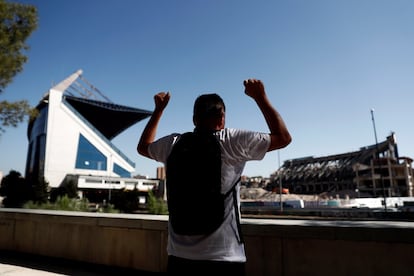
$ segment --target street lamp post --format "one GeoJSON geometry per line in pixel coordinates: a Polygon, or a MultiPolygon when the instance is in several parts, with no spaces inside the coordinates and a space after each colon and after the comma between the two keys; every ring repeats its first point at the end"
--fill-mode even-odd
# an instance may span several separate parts
{"type": "MultiPolygon", "coordinates": [[[[382,168],[381,164],[381,160],[379,160],[380,155],[379,150],[377,135],[375,122],[374,115],[374,110],[372,107],[371,111],[371,115],[373,126],[374,133],[375,137],[375,141],[376,149],[378,157],[377,157],[379,162],[378,163],[380,174],[380,179],[382,187],[383,196],[384,200],[384,204],[385,212],[387,212],[387,208],[386,195],[383,178],[381,170],[382,168]]],[[[375,177],[375,174],[372,176],[375,177]]]]}
{"type": "Polygon", "coordinates": [[[280,203],[280,211],[282,214],[283,210],[282,193],[282,180],[280,168],[280,148],[278,151],[278,168],[279,166],[278,173],[279,187],[280,203]]]}

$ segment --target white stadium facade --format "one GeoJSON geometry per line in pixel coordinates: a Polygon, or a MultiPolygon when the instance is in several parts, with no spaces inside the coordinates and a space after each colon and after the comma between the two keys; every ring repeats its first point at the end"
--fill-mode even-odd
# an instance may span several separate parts
{"type": "Polygon", "coordinates": [[[79,70],[49,90],[42,98],[36,108],[38,112],[37,116],[29,122],[27,134],[29,142],[25,175],[28,180],[44,179],[52,190],[60,187],[69,181],[75,182],[80,195],[94,191],[110,193],[111,190],[132,190],[147,191],[158,184],[158,180],[132,178],[132,174],[135,170],[135,164],[110,141],[119,134],[136,123],[150,116],[152,112],[140,109],[114,104],[94,86],[89,83],[82,75],[82,70],[79,70]]]}

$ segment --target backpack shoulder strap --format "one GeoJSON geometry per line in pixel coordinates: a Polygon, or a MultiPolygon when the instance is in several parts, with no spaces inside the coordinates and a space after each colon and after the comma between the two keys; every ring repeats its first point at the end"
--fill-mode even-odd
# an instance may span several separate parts
{"type": "Polygon", "coordinates": [[[232,186],[224,195],[225,198],[231,194],[231,193],[235,192],[235,189],[237,185],[241,180],[241,177],[239,177],[234,183],[232,186]]]}
{"type": "Polygon", "coordinates": [[[235,189],[237,185],[241,180],[241,176],[235,183],[230,190],[225,194],[230,193],[232,193],[233,197],[233,205],[236,218],[237,227],[239,239],[238,238],[239,243],[244,243],[243,232],[242,234],[241,225],[241,220],[238,206],[237,201],[237,196],[236,189],[235,189]]]}

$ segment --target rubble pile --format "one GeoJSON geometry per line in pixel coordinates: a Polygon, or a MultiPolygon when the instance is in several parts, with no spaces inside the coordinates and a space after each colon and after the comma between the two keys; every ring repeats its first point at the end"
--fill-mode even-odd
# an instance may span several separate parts
{"type": "MultiPolygon", "coordinates": [[[[240,196],[242,200],[247,201],[252,200],[252,201],[256,200],[261,201],[279,201],[280,199],[280,195],[281,194],[270,191],[268,191],[262,188],[249,188],[242,186],[240,190],[240,196]]],[[[282,200],[299,200],[301,199],[305,201],[316,201],[320,198],[319,197],[318,195],[314,195],[292,194],[282,194],[282,200]]]]}

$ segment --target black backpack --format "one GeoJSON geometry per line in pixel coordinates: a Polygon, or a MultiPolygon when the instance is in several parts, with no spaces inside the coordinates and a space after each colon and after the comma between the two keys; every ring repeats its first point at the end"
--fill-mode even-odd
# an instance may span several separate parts
{"type": "Polygon", "coordinates": [[[230,191],[225,194],[221,194],[221,151],[219,143],[216,137],[210,132],[202,132],[196,131],[182,134],[174,146],[167,160],[166,172],[167,199],[169,214],[169,218],[173,229],[175,233],[183,235],[204,235],[209,234],[216,230],[223,222],[225,210],[225,200],[234,190],[236,183],[230,191]]]}

